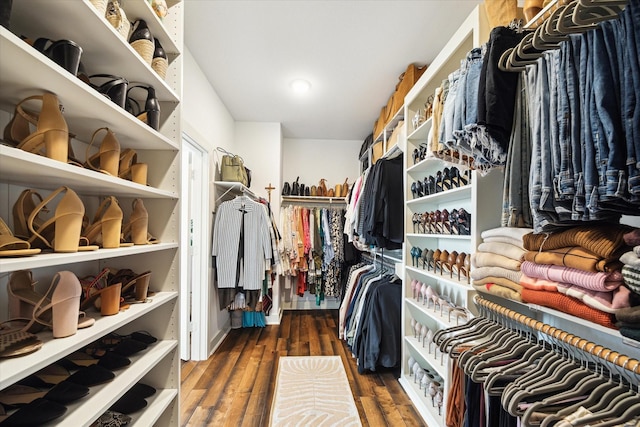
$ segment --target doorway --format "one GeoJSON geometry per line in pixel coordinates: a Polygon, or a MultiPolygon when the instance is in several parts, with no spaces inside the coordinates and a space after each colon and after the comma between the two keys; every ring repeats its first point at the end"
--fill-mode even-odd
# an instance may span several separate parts
{"type": "Polygon", "coordinates": [[[209,175],[208,153],[187,135],[183,134],[181,154],[181,169],[182,173],[181,188],[181,240],[180,244],[181,270],[180,291],[181,299],[180,308],[181,326],[180,357],[184,360],[204,360],[208,357],[207,350],[208,322],[206,318],[206,303],[209,299],[208,278],[208,253],[209,243],[207,238],[210,234],[207,209],[209,205],[207,184],[209,175]]]}

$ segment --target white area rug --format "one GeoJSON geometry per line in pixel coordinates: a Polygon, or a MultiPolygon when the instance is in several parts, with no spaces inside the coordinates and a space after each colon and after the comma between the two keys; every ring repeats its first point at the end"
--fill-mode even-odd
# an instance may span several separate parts
{"type": "Polygon", "coordinates": [[[289,426],[362,426],[341,358],[337,356],[292,356],[280,358],[274,396],[272,404],[270,425],[274,427],[289,426]]]}

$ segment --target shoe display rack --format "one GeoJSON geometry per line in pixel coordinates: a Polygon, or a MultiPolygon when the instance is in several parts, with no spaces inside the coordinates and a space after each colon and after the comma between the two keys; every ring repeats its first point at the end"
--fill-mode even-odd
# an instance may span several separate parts
{"type": "Polygon", "coordinates": [[[435,331],[466,322],[466,315],[473,305],[473,290],[467,280],[470,256],[480,242],[480,231],[500,226],[500,213],[503,177],[500,172],[494,171],[484,176],[462,164],[452,163],[428,156],[414,164],[412,153],[427,141],[432,122],[431,117],[414,128],[411,120],[425,105],[449,74],[460,67],[460,62],[472,48],[479,46],[488,39],[489,31],[483,7],[477,7],[456,32],[430,65],[406,97],[404,114],[406,131],[405,170],[405,234],[403,282],[405,287],[403,309],[403,359],[400,382],[428,426],[445,426],[445,419],[451,362],[447,355],[443,355],[430,340],[435,331]],[[440,182],[435,178],[436,191],[426,191],[413,196],[412,183],[440,175],[440,182]],[[437,212],[435,224],[423,228],[421,223],[414,225],[414,219],[427,218],[437,212]],[[443,187],[442,182],[452,167],[457,168],[462,179],[450,179],[443,187]],[[458,218],[452,213],[462,211],[466,213],[464,218],[458,218]],[[461,253],[469,257],[465,266],[463,257],[461,253]]]}
{"type": "MultiPolygon", "coordinates": [[[[86,315],[96,319],[95,324],[68,337],[54,339],[49,328],[37,334],[43,345],[39,350],[21,357],[0,360],[0,391],[110,333],[129,334],[136,331],[146,331],[159,340],[145,351],[131,357],[131,365],[117,372],[114,380],[91,388],[88,396],[67,406],[67,412],[50,425],[89,426],[139,380],[157,389],[145,408],[131,415],[133,426],[174,426],[179,424],[179,259],[181,109],[180,102],[182,83],[183,5],[180,0],[167,0],[168,15],[160,20],[147,0],[128,0],[121,3],[129,21],[145,19],[153,36],[159,40],[167,53],[169,66],[166,78],[160,77],[109,23],[90,1],[54,2],[47,0],[13,1],[10,30],[0,26],[0,125],[4,128],[14,115],[15,106],[24,98],[49,92],[57,95],[63,116],[74,139],[70,142],[78,158],[83,160],[94,131],[105,126],[114,132],[122,148],[136,150],[138,161],[148,164],[147,185],[55,160],[7,145],[0,145],[0,216],[13,228],[12,207],[23,189],[32,189],[45,196],[60,186],[67,186],[79,195],[85,207],[85,215],[90,219],[105,196],[115,196],[127,220],[135,199],[143,199],[149,216],[149,231],[160,243],[68,253],[44,252],[30,257],[0,258],[0,321],[7,320],[8,295],[6,287],[11,273],[20,270],[32,270],[38,291],[44,293],[56,271],[70,270],[79,277],[100,272],[104,267],[129,268],[139,273],[149,270],[153,273],[149,287],[153,292],[146,302],[135,304],[113,316],[102,316],[94,309],[87,310],[86,315]],[[72,40],[82,47],[81,61],[89,74],[106,74],[125,77],[129,82],[153,86],[160,106],[160,127],[156,131],[22,40],[20,35],[32,40],[43,37],[53,40],[72,40]]],[[[98,144],[94,144],[90,153],[97,152],[98,144]]]]}

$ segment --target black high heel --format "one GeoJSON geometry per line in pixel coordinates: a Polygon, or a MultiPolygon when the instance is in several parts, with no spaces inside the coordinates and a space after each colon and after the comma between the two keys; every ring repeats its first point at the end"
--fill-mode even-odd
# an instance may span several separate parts
{"type": "Polygon", "coordinates": [[[77,74],[80,62],[80,58],[83,50],[78,44],[70,40],[62,40],[54,41],[47,38],[39,38],[34,42],[33,47],[75,76],[77,74]]]}
{"type": "Polygon", "coordinates": [[[151,34],[146,22],[143,20],[138,20],[133,23],[131,36],[129,38],[129,43],[132,47],[148,65],[152,65],[155,47],[154,38],[151,34]]]}
{"type": "Polygon", "coordinates": [[[129,82],[124,78],[107,74],[97,74],[89,76],[90,86],[100,93],[104,95],[121,108],[125,108],[127,90],[129,82]],[[107,81],[100,85],[98,85],[91,83],[91,79],[107,79],[107,81]]]}
{"type": "Polygon", "coordinates": [[[155,47],[153,57],[151,65],[152,69],[163,79],[165,79],[168,66],[168,61],[166,53],[162,46],[157,38],[154,39],[155,47]]]}
{"type": "Polygon", "coordinates": [[[444,167],[442,174],[442,191],[446,191],[451,189],[452,187],[450,172],[449,168],[444,167]]]}
{"type": "Polygon", "coordinates": [[[417,182],[416,180],[416,190],[418,197],[422,197],[425,195],[424,188],[422,181],[418,180],[417,182]]]}
{"type": "Polygon", "coordinates": [[[125,109],[152,128],[157,131],[159,129],[160,113],[160,107],[159,102],[156,96],[154,86],[136,85],[138,84],[128,87],[125,105],[125,109]],[[129,95],[130,91],[136,88],[146,89],[147,93],[144,110],[140,107],[140,103],[131,97],[129,95]]]}
{"type": "Polygon", "coordinates": [[[414,165],[417,164],[420,158],[420,152],[416,147],[413,152],[413,163],[414,165]]]}
{"type": "Polygon", "coordinates": [[[464,208],[458,209],[458,227],[459,235],[471,235],[471,214],[467,212],[464,208]]]}
{"type": "Polygon", "coordinates": [[[436,175],[435,182],[435,193],[438,193],[443,191],[443,180],[442,171],[438,171],[436,175]]]}
{"type": "Polygon", "coordinates": [[[417,182],[413,182],[411,185],[411,189],[412,197],[415,199],[417,196],[417,182]]]}

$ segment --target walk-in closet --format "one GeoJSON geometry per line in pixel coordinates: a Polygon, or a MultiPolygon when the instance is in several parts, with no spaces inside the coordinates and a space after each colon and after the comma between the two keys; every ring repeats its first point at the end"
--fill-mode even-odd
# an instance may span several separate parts
{"type": "Polygon", "coordinates": [[[0,0],[0,347],[0,427],[33,426],[425,426],[429,427],[640,426],[640,108],[640,0],[435,0],[431,1],[127,0],[0,0]]]}

